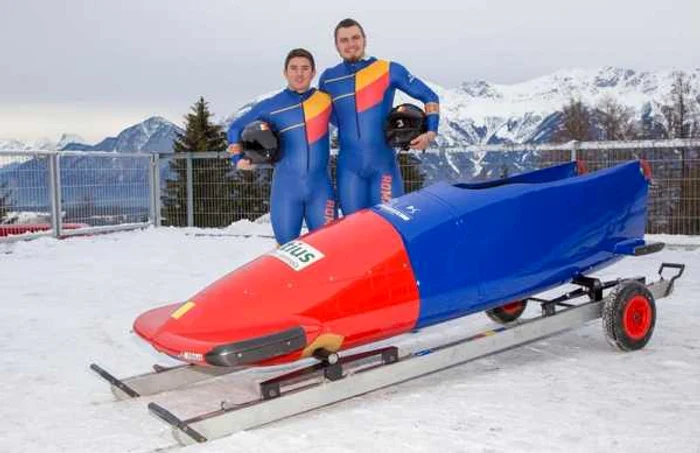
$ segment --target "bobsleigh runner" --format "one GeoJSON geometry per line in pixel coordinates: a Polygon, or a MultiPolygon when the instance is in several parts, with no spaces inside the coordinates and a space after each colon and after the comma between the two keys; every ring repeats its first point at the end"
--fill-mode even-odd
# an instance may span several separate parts
{"type": "Polygon", "coordinates": [[[605,281],[588,275],[629,255],[642,255],[660,251],[664,244],[644,242],[650,172],[644,162],[635,161],[584,175],[576,161],[495,181],[461,184],[439,183],[347,217],[270,252],[233,271],[183,303],[156,308],[137,317],[133,330],[158,350],[188,364],[171,368],[158,367],[150,373],[120,380],[95,364],[90,367],[109,381],[116,396],[123,399],[188,388],[192,384],[252,368],[298,362],[297,368],[281,367],[278,375],[259,383],[259,393],[251,401],[223,404],[214,411],[183,420],[156,403],[148,404],[151,412],[172,426],[176,439],[183,444],[201,442],[267,423],[533,341],[602,318],[605,335],[611,344],[624,352],[644,348],[653,333],[656,315],[655,300],[670,294],[685,265],[662,263],[658,281],[647,283],[642,276],[605,281]],[[407,354],[393,346],[371,347],[373,343],[477,312],[485,312],[500,327],[456,341],[407,354]],[[550,300],[536,297],[540,292],[570,283],[579,287],[550,300]],[[528,303],[540,304],[540,315],[531,319],[519,319],[528,303]],[[361,346],[361,352],[347,350],[361,346]]]}

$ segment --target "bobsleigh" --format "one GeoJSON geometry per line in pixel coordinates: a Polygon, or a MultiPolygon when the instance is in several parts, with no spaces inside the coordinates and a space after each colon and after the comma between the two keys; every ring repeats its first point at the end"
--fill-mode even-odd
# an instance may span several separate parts
{"type": "Polygon", "coordinates": [[[643,162],[635,161],[584,175],[575,161],[494,181],[455,184],[439,183],[354,214],[282,246],[229,273],[183,303],[168,305],[145,312],[135,320],[134,331],[161,352],[191,364],[230,367],[245,365],[273,365],[363,345],[462,316],[484,311],[507,316],[517,302],[610,265],[626,255],[644,254],[651,246],[644,243],[649,175],[643,162]]]}

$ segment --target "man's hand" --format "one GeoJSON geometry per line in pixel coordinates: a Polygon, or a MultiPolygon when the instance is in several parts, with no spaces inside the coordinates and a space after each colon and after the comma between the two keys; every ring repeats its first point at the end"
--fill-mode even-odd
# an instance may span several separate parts
{"type": "Polygon", "coordinates": [[[422,134],[417,137],[413,140],[412,140],[410,144],[410,148],[416,150],[425,150],[436,137],[436,133],[432,131],[427,132],[422,134]]]}
{"type": "Polygon", "coordinates": [[[245,158],[241,158],[237,163],[236,166],[237,170],[245,170],[247,171],[254,170],[256,166],[252,164],[250,160],[245,158]]]}
{"type": "Polygon", "coordinates": [[[231,155],[232,159],[236,162],[236,170],[254,170],[256,165],[253,165],[249,159],[239,157],[236,161],[235,156],[240,155],[242,151],[241,146],[237,143],[230,145],[227,150],[231,155]]]}

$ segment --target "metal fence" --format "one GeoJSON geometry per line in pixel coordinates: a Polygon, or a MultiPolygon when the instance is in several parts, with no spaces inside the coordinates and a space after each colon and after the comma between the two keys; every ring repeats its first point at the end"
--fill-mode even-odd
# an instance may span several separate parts
{"type": "Polygon", "coordinates": [[[159,187],[158,155],[137,153],[63,152],[38,151],[34,152],[0,152],[0,241],[14,240],[16,236],[22,239],[50,235],[58,237],[137,228],[152,224],[158,224],[159,187]]]}
{"type": "MultiPolygon", "coordinates": [[[[33,224],[46,230],[22,236],[31,237],[44,234],[59,236],[155,225],[222,227],[242,219],[256,220],[268,214],[272,169],[268,167],[249,172],[232,170],[226,153],[193,153],[177,154],[70,152],[1,152],[0,157],[0,223],[0,240],[7,240],[7,233],[33,231],[20,225],[33,224]]],[[[405,190],[409,192],[438,181],[450,182],[493,179],[577,159],[591,172],[633,159],[646,159],[650,164],[654,176],[650,191],[648,233],[700,234],[700,140],[666,140],[661,141],[597,142],[573,142],[557,145],[477,145],[459,149],[433,149],[423,153],[412,152],[398,154],[405,190]]],[[[331,159],[331,174],[335,173],[335,154],[331,159]]]]}

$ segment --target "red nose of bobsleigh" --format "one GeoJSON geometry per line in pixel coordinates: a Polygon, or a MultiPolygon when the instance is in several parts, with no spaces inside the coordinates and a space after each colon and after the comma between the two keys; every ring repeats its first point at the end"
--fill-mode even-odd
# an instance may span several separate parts
{"type": "Polygon", "coordinates": [[[306,318],[277,316],[254,301],[250,291],[240,287],[241,278],[231,274],[185,303],[165,306],[146,312],[137,318],[134,324],[134,331],[157,349],[178,359],[192,363],[219,366],[237,366],[263,362],[270,363],[299,359],[309,338],[317,336],[320,329],[319,322],[306,318]]]}
{"type": "Polygon", "coordinates": [[[182,304],[175,304],[148,311],[137,318],[134,324],[134,330],[157,349],[178,359],[192,363],[230,367],[263,362],[272,363],[298,359],[307,343],[307,337],[312,337],[320,330],[316,323],[307,321],[303,327],[299,320],[256,323],[254,328],[249,325],[233,322],[222,328],[212,330],[211,323],[203,320],[207,316],[197,316],[195,311],[199,305],[207,306],[206,299],[199,298],[182,304]],[[190,314],[189,319],[185,320],[185,314],[190,314]]]}
{"type": "Polygon", "coordinates": [[[418,312],[418,296],[416,284],[402,240],[393,227],[378,215],[368,211],[348,217],[328,227],[281,246],[223,277],[184,303],[157,308],[140,315],[134,323],[134,331],[157,349],[183,361],[219,366],[235,366],[253,364],[267,365],[291,361],[311,355],[318,349],[335,351],[405,332],[414,326],[418,312]]]}

